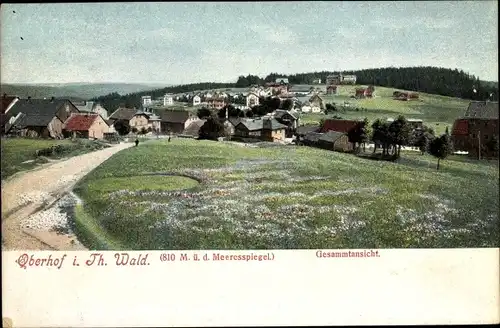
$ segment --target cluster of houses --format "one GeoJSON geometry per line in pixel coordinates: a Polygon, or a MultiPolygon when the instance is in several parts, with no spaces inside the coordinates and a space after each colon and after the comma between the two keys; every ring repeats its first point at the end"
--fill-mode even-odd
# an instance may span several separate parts
{"type": "MultiPolygon", "coordinates": [[[[1,114],[0,119],[2,135],[11,135],[60,139],[70,137],[79,137],[95,139],[102,139],[109,133],[115,133],[114,125],[119,120],[126,120],[132,129],[138,131],[147,131],[181,133],[192,123],[199,120],[192,112],[175,110],[163,110],[157,115],[147,106],[138,109],[121,107],[116,110],[108,117],[107,111],[99,103],[89,102],[81,104],[76,104],[67,99],[33,99],[29,97],[25,99],[3,95],[1,105],[1,114]]],[[[149,103],[148,97],[143,97],[143,103],[149,103]]]]}
{"type": "Polygon", "coordinates": [[[80,104],[77,106],[68,99],[58,99],[54,98],[46,99],[33,99],[29,96],[26,100],[18,97],[9,97],[5,95],[2,97],[0,122],[1,124],[1,135],[13,134],[23,136],[61,139],[77,133],[82,134],[89,138],[103,138],[105,133],[108,133],[110,129],[107,121],[101,114],[106,116],[105,111],[99,104],[92,103],[80,104]]]}

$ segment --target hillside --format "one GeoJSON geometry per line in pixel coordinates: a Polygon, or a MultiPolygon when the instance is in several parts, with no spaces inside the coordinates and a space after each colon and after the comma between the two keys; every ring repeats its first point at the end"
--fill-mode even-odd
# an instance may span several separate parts
{"type": "MultiPolygon", "coordinates": [[[[350,98],[354,93],[354,89],[363,85],[357,85],[355,86],[340,86],[337,95],[326,95],[322,97],[326,103],[334,103],[339,105],[340,110],[334,114],[345,119],[362,119],[366,118],[371,122],[379,118],[384,120],[388,118],[395,118],[399,115],[403,115],[407,118],[414,119],[422,119],[425,125],[433,128],[435,132],[439,134],[444,133],[447,126],[450,130],[454,121],[464,113],[470,101],[458,98],[423,93],[419,93],[419,100],[407,101],[394,100],[392,96],[394,91],[404,91],[403,89],[399,89],[380,87],[375,87],[375,98],[357,99],[350,98]],[[349,102],[350,107],[344,107],[342,106],[345,101],[349,102]]],[[[322,119],[328,118],[333,115],[315,114],[303,114],[301,123],[317,123],[322,119]]]]}
{"type": "Polygon", "coordinates": [[[9,84],[3,84],[0,86],[1,94],[16,95],[23,98],[30,96],[34,98],[54,97],[59,98],[83,99],[88,100],[92,98],[101,96],[115,92],[122,94],[134,93],[159,87],[159,85],[116,83],[68,83],[66,84],[9,84]]]}
{"type": "MultiPolygon", "coordinates": [[[[379,87],[395,88],[457,98],[472,100],[498,100],[498,82],[483,81],[462,71],[436,67],[406,67],[400,68],[388,67],[390,68],[369,69],[345,72],[347,74],[357,74],[357,83],[367,85],[372,84],[379,87]]],[[[290,74],[284,74],[272,73],[264,78],[251,75],[238,77],[236,83],[225,83],[209,82],[172,86],[124,95],[113,93],[93,99],[100,102],[109,110],[114,110],[120,106],[140,106],[142,95],[147,94],[155,98],[160,97],[167,93],[180,93],[204,90],[239,88],[247,88],[252,85],[274,81],[278,77],[286,77],[292,85],[312,84],[313,79],[321,78],[324,82],[327,76],[339,72],[323,71],[317,72],[290,74]]]]}

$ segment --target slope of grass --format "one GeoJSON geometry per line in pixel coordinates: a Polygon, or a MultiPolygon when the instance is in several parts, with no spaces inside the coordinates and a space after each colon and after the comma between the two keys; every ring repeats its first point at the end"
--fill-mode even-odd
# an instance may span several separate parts
{"type": "Polygon", "coordinates": [[[454,157],[442,162],[441,171],[436,171],[436,160],[426,155],[406,153],[398,163],[372,161],[345,154],[306,147],[280,146],[251,148],[227,143],[178,139],[172,142],[151,141],[140,147],[127,149],[112,157],[79,182],[75,191],[84,200],[87,217],[106,236],[129,249],[237,249],[288,248],[376,248],[428,247],[497,247],[499,238],[498,227],[498,167],[496,162],[477,162],[454,157]],[[167,172],[190,175],[203,181],[200,185],[191,185],[184,180],[144,180],[138,175],[153,172],[167,172]]]}
{"type": "MultiPolygon", "coordinates": [[[[351,109],[344,110],[334,114],[346,119],[362,119],[366,117],[372,122],[378,118],[382,119],[393,118],[403,114],[406,118],[422,119],[426,125],[430,126],[439,134],[444,133],[446,126],[451,127],[454,121],[464,113],[470,101],[456,98],[420,93],[419,94],[420,99],[412,101],[401,101],[392,99],[393,92],[398,90],[402,91],[404,90],[380,87],[376,87],[375,91],[376,97],[364,99],[353,99],[349,97],[354,95],[354,89],[361,86],[339,86],[338,95],[327,95],[323,96],[325,103],[332,103],[343,104],[344,100],[350,102],[351,109]],[[366,110],[355,111],[354,108],[362,108],[366,110]]],[[[303,114],[302,121],[308,123],[319,122],[319,119],[328,117],[328,116],[316,114],[303,114]]]]}

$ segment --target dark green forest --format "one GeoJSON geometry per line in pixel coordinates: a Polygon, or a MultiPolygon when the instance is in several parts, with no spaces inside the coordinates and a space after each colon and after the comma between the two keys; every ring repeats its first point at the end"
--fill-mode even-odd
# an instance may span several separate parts
{"type": "Polygon", "coordinates": [[[355,74],[357,78],[357,84],[380,86],[427,93],[473,100],[498,100],[498,82],[490,82],[482,81],[477,77],[461,70],[432,67],[408,67],[402,68],[391,67],[387,68],[367,69],[353,71],[333,72],[327,71],[292,74],[284,74],[272,73],[263,78],[255,75],[239,76],[236,83],[198,83],[173,86],[144,92],[122,95],[114,93],[92,99],[100,102],[110,113],[120,106],[139,107],[141,103],[141,96],[146,94],[156,98],[162,97],[166,93],[180,93],[211,89],[245,88],[254,85],[261,85],[267,82],[274,82],[276,78],[281,77],[289,78],[289,84],[312,84],[313,80],[319,78],[324,82],[327,76],[333,74],[355,74]]]}

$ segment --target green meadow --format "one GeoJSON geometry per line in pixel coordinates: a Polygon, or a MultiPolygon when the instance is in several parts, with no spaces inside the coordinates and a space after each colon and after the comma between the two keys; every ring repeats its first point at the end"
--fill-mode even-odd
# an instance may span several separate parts
{"type": "Polygon", "coordinates": [[[394,91],[404,91],[399,89],[376,87],[375,92],[376,97],[364,99],[356,99],[350,98],[354,93],[355,88],[362,86],[339,86],[338,95],[328,95],[322,96],[325,103],[334,103],[341,105],[347,100],[350,104],[350,108],[346,109],[345,111],[341,110],[334,114],[330,115],[308,113],[302,114],[301,123],[316,123],[321,119],[336,115],[346,119],[363,119],[366,117],[371,122],[379,118],[384,120],[388,118],[395,118],[399,115],[403,115],[407,118],[418,119],[422,119],[427,126],[432,127],[437,134],[441,134],[445,132],[446,126],[451,130],[454,120],[463,115],[470,101],[457,98],[421,93],[418,100],[406,101],[394,100],[392,97],[394,91]],[[357,111],[353,108],[363,108],[357,111]]]}
{"type": "Polygon", "coordinates": [[[428,155],[404,151],[398,162],[377,161],[315,148],[260,143],[252,147],[223,142],[200,141],[188,139],[173,139],[170,143],[160,140],[153,140],[122,151],[107,160],[78,183],[74,191],[84,202],[76,210],[76,232],[90,249],[249,249],[390,248],[498,247],[499,170],[497,162],[477,161],[453,155],[442,162],[440,170],[436,172],[436,160],[428,155]]]}

